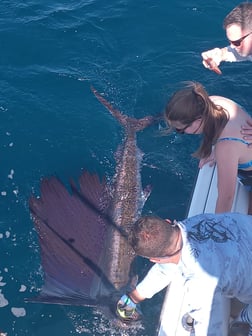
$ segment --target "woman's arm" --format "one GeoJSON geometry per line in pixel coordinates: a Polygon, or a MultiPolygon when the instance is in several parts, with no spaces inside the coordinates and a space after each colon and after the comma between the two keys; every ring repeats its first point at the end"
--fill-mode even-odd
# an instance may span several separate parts
{"type": "Polygon", "coordinates": [[[224,141],[217,144],[215,150],[216,161],[217,165],[218,187],[218,196],[216,204],[215,213],[220,213],[227,212],[231,211],[235,192],[236,187],[238,164],[240,146],[243,144],[236,143],[233,141],[224,141]]]}

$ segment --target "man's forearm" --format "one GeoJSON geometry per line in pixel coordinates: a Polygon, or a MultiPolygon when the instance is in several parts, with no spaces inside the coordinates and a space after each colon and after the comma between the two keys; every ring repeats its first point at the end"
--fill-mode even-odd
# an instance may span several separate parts
{"type": "Polygon", "coordinates": [[[130,298],[131,298],[133,302],[137,304],[142,301],[145,300],[145,297],[142,297],[137,290],[138,289],[135,289],[128,294],[130,298]]]}

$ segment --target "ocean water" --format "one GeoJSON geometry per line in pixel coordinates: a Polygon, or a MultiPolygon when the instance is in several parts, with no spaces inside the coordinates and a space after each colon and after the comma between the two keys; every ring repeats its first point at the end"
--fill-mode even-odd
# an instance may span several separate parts
{"type": "MultiPolygon", "coordinates": [[[[222,28],[222,19],[239,2],[228,0],[189,1],[173,0],[168,1],[126,0],[111,1],[97,0],[64,1],[12,0],[1,0],[0,5],[0,41],[1,45],[0,62],[0,211],[0,329],[10,336],[95,335],[125,335],[154,336],[162,300],[162,293],[142,305],[145,316],[142,328],[138,330],[117,330],[99,311],[89,308],[24,303],[24,298],[32,295],[41,287],[43,272],[40,262],[39,247],[36,233],[29,215],[28,200],[32,193],[38,195],[41,178],[55,174],[67,184],[70,177],[78,178],[83,168],[112,178],[115,171],[114,152],[123,139],[123,132],[119,125],[94,97],[90,89],[91,84],[125,114],[138,118],[162,112],[167,100],[181,81],[193,80],[202,81],[209,93],[230,97],[244,106],[252,114],[251,88],[252,72],[251,63],[222,64],[223,75],[219,76],[202,67],[200,53],[213,47],[226,45],[225,33],[222,28]]],[[[138,145],[144,153],[142,176],[143,185],[151,184],[154,189],[143,210],[169,218],[184,219],[197,171],[197,161],[189,155],[196,150],[200,139],[196,136],[171,135],[167,137],[160,137],[159,126],[155,125],[138,134],[138,145]]]]}

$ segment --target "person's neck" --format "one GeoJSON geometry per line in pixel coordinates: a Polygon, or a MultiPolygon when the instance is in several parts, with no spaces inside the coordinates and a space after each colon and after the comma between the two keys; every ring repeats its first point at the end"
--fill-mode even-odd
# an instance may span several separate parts
{"type": "Polygon", "coordinates": [[[182,250],[183,245],[183,241],[181,231],[179,227],[177,225],[174,229],[174,243],[171,247],[170,249],[171,253],[176,253],[175,255],[170,258],[169,262],[175,263],[176,264],[180,261],[182,250]]]}
{"type": "Polygon", "coordinates": [[[182,244],[182,236],[180,228],[177,226],[175,227],[177,239],[176,237],[175,242],[174,251],[175,251],[180,249],[182,244]]]}

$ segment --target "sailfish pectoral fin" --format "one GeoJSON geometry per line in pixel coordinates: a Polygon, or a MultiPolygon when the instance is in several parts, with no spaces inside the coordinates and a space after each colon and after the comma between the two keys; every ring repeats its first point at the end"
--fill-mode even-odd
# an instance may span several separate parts
{"type": "Polygon", "coordinates": [[[81,198],[77,193],[70,194],[61,182],[55,177],[43,180],[41,186],[41,198],[31,197],[29,205],[34,223],[39,236],[42,264],[44,272],[44,284],[38,297],[33,299],[28,299],[26,301],[69,304],[94,305],[99,301],[100,294],[99,289],[102,282],[102,287],[108,290],[114,290],[114,286],[109,281],[105,275],[103,267],[99,265],[99,261],[103,252],[106,229],[108,223],[105,215],[108,202],[108,193],[105,181],[100,182],[99,177],[84,171],[80,179],[80,192],[81,198]]]}
{"type": "Polygon", "coordinates": [[[144,203],[146,202],[150,195],[152,191],[152,186],[150,185],[148,185],[144,188],[143,193],[143,197],[144,203]]]}

